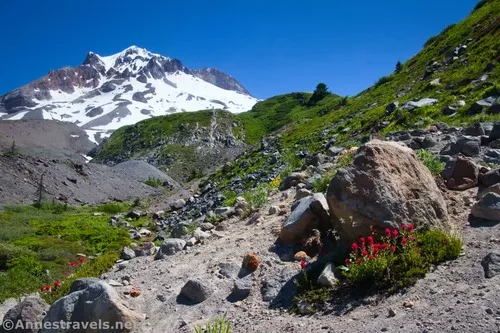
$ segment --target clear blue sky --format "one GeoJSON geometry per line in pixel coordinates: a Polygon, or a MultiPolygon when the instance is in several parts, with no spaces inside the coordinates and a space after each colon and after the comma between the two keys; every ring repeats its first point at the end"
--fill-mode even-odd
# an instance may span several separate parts
{"type": "Polygon", "coordinates": [[[281,0],[226,1],[212,0],[150,1],[74,0],[0,0],[0,95],[42,76],[52,69],[80,64],[89,50],[102,55],[113,54],[131,45],[138,45],[156,53],[180,59],[189,68],[216,67],[234,76],[256,97],[263,98],[294,91],[312,91],[318,82],[324,81],[333,92],[344,95],[354,95],[371,85],[381,76],[390,73],[398,59],[404,61],[419,51],[426,40],[452,23],[456,23],[466,17],[478,0],[387,0],[383,1],[363,0],[353,1],[319,0],[315,1],[281,0]]]}

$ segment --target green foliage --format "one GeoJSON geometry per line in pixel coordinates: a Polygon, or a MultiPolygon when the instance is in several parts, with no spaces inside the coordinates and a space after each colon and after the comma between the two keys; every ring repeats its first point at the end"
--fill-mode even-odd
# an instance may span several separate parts
{"type": "Polygon", "coordinates": [[[418,157],[421,161],[429,170],[434,176],[440,175],[444,170],[445,166],[445,163],[440,161],[438,157],[433,154],[432,153],[422,149],[421,150],[417,150],[416,153],[418,157]]]}
{"type": "Polygon", "coordinates": [[[346,285],[356,288],[364,288],[392,292],[412,285],[420,278],[424,277],[431,265],[454,259],[459,256],[462,243],[460,239],[437,230],[429,230],[414,232],[410,229],[404,228],[398,230],[388,230],[388,235],[383,237],[369,236],[352,245],[352,252],[346,261],[347,265],[342,267],[346,285]],[[375,239],[372,243],[369,238],[375,239]]]}
{"type": "Polygon", "coordinates": [[[268,184],[260,184],[260,185],[253,189],[245,191],[243,194],[243,198],[247,201],[250,206],[254,208],[260,208],[265,205],[268,201],[269,200],[268,196],[269,194],[270,188],[268,184]]]}
{"type": "Polygon", "coordinates": [[[451,236],[437,230],[425,230],[419,234],[418,240],[418,244],[426,261],[433,264],[437,264],[444,261],[451,260],[459,256],[461,252],[462,241],[459,238],[451,236]]]}
{"type": "Polygon", "coordinates": [[[309,106],[314,106],[320,101],[324,99],[330,93],[327,86],[323,83],[319,83],[316,88],[309,100],[308,103],[309,106]]]}
{"type": "Polygon", "coordinates": [[[97,207],[97,211],[109,214],[116,214],[124,212],[128,210],[128,206],[122,203],[114,202],[110,202],[101,205],[97,207]]]}
{"type": "Polygon", "coordinates": [[[338,169],[334,169],[329,171],[324,174],[317,180],[313,182],[313,190],[315,193],[320,192],[326,192],[329,185],[331,181],[335,176],[338,169]]]}
{"type": "Polygon", "coordinates": [[[223,194],[225,198],[224,202],[224,206],[231,207],[235,206],[238,195],[235,192],[227,190],[223,192],[223,194]]]}
{"type": "Polygon", "coordinates": [[[70,261],[74,260],[79,252],[98,257],[82,271],[89,276],[97,276],[95,272],[110,268],[118,256],[122,248],[130,243],[130,238],[126,230],[113,228],[108,222],[108,216],[92,216],[92,209],[83,207],[68,207],[60,212],[50,204],[43,204],[40,209],[29,206],[16,206],[6,207],[0,214],[0,272],[0,302],[9,297],[15,297],[38,290],[41,285],[49,284],[57,280],[62,281],[70,261]],[[111,256],[114,260],[102,261],[111,256]]]}
{"type": "Polygon", "coordinates": [[[392,81],[393,79],[393,77],[391,76],[384,76],[380,78],[379,78],[375,84],[374,83],[374,88],[376,88],[387,83],[392,81]]]}
{"type": "Polygon", "coordinates": [[[195,327],[195,333],[230,333],[231,331],[231,323],[224,318],[226,317],[221,317],[223,318],[217,318],[208,323],[203,327],[199,326],[195,327]]]}
{"type": "Polygon", "coordinates": [[[150,176],[145,182],[145,184],[152,187],[157,188],[163,185],[163,181],[161,179],[152,177],[150,176]]]}

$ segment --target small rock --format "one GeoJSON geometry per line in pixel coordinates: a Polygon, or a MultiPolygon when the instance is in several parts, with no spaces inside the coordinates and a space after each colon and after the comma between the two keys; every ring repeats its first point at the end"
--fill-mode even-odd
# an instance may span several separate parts
{"type": "Polygon", "coordinates": [[[407,300],[403,302],[403,307],[408,308],[413,308],[414,306],[414,302],[409,300],[407,300]]]}
{"type": "Polygon", "coordinates": [[[210,297],[213,293],[212,287],[208,284],[203,282],[199,279],[194,279],[187,281],[185,285],[181,288],[181,294],[194,303],[200,303],[204,301],[210,297]]]}
{"type": "Polygon", "coordinates": [[[487,278],[492,278],[497,275],[500,274],[500,252],[491,252],[482,260],[481,264],[483,267],[486,279],[487,278]]]}
{"type": "Polygon", "coordinates": [[[129,296],[136,297],[137,297],[141,295],[142,293],[141,291],[134,288],[132,288],[129,293],[131,295],[129,296]]]}
{"type": "Polygon", "coordinates": [[[249,253],[244,257],[243,264],[242,266],[247,269],[251,272],[253,272],[257,269],[260,264],[260,259],[257,255],[253,253],[249,253]]]}
{"type": "Polygon", "coordinates": [[[294,259],[298,261],[305,260],[309,259],[308,255],[303,251],[301,251],[297,252],[294,256],[294,259]]]}
{"type": "Polygon", "coordinates": [[[136,257],[136,255],[135,251],[128,247],[124,247],[122,251],[121,256],[120,258],[124,260],[130,260],[136,257]]]}
{"type": "Polygon", "coordinates": [[[234,285],[233,290],[234,295],[240,298],[244,298],[248,296],[250,294],[252,287],[252,275],[250,274],[243,277],[239,278],[238,278],[234,281],[234,285]]]}
{"type": "Polygon", "coordinates": [[[268,214],[270,215],[274,215],[278,214],[281,210],[279,206],[271,206],[269,209],[268,214]]]}
{"type": "Polygon", "coordinates": [[[325,267],[322,272],[318,278],[317,283],[324,286],[329,287],[334,287],[337,281],[337,279],[335,275],[338,274],[337,268],[332,263],[328,263],[325,267]]]}
{"type": "Polygon", "coordinates": [[[390,308],[388,310],[388,317],[395,317],[396,315],[396,313],[394,309],[390,308]]]}

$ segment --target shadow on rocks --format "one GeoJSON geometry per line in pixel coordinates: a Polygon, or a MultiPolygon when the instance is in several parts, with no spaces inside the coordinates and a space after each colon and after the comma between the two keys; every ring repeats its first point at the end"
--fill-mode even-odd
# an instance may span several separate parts
{"type": "Polygon", "coordinates": [[[469,215],[468,221],[471,227],[475,228],[488,227],[494,227],[500,224],[500,221],[484,220],[486,219],[477,218],[471,215],[469,215]]]}

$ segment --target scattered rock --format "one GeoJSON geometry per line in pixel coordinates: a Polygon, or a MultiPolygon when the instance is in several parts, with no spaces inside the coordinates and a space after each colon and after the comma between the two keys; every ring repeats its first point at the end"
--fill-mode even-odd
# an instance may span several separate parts
{"type": "Polygon", "coordinates": [[[309,258],[305,251],[300,251],[296,253],[295,252],[294,259],[298,261],[310,259],[309,258]]]}
{"type": "Polygon", "coordinates": [[[336,274],[338,275],[338,269],[332,263],[328,263],[323,270],[319,276],[317,282],[319,284],[328,287],[334,287],[337,281],[336,274]]]}
{"type": "Polygon", "coordinates": [[[433,105],[439,102],[437,99],[429,98],[425,98],[418,101],[412,101],[404,103],[402,107],[404,109],[411,111],[417,108],[423,107],[424,106],[433,105]]]}
{"type": "Polygon", "coordinates": [[[219,265],[219,273],[223,276],[227,278],[236,278],[241,268],[240,266],[234,263],[222,263],[220,264],[219,265]]]}
{"type": "Polygon", "coordinates": [[[483,267],[486,279],[487,278],[492,278],[499,274],[500,274],[500,252],[491,252],[482,260],[481,264],[483,267]]]}
{"type": "Polygon", "coordinates": [[[443,178],[448,189],[457,190],[465,190],[477,186],[478,182],[479,173],[479,169],[472,159],[467,157],[457,156],[457,160],[452,160],[447,163],[445,169],[442,174],[443,178]]]}
{"type": "Polygon", "coordinates": [[[213,289],[209,284],[205,283],[198,279],[193,279],[186,282],[186,284],[182,287],[181,291],[181,295],[185,296],[187,299],[196,304],[204,301],[210,297],[213,293],[213,289]]]}
{"type": "Polygon", "coordinates": [[[388,317],[395,317],[396,315],[396,313],[394,309],[390,308],[388,310],[388,317]]]}
{"type": "Polygon", "coordinates": [[[245,275],[247,276],[237,278],[234,282],[233,293],[236,297],[241,298],[246,298],[251,293],[252,285],[252,274],[245,275]]]}
{"type": "Polygon", "coordinates": [[[332,219],[334,226],[339,235],[342,242],[348,244],[362,236],[371,233],[370,226],[382,229],[389,227],[397,227],[404,223],[412,223],[419,227],[423,225],[440,229],[451,229],[452,225],[449,218],[445,201],[430,172],[419,160],[413,151],[394,142],[386,142],[378,140],[374,140],[359,148],[351,165],[339,170],[331,182],[328,191],[327,198],[331,213],[345,223],[332,219]]]}
{"type": "Polygon", "coordinates": [[[479,182],[483,185],[487,187],[500,183],[500,169],[496,169],[483,174],[479,174],[479,182]]]}
{"type": "Polygon", "coordinates": [[[121,259],[126,260],[130,260],[136,257],[136,255],[135,251],[128,247],[124,247],[121,254],[121,259]]]}
{"type": "Polygon", "coordinates": [[[490,192],[485,195],[472,207],[471,211],[471,215],[477,218],[494,221],[500,221],[500,194],[490,192]]]}
{"type": "Polygon", "coordinates": [[[292,207],[292,211],[283,224],[280,234],[280,240],[285,244],[293,244],[306,237],[313,229],[326,230],[330,229],[332,225],[331,223],[327,201],[325,196],[321,193],[317,193],[312,196],[304,198],[296,202],[292,207]]]}
{"type": "Polygon", "coordinates": [[[274,215],[279,214],[279,213],[281,210],[279,206],[271,206],[269,209],[268,214],[270,215],[274,215]]]}
{"type": "Polygon", "coordinates": [[[177,210],[181,209],[186,205],[186,201],[183,199],[179,199],[175,201],[171,204],[171,209],[173,210],[177,210]]]}
{"type": "Polygon", "coordinates": [[[409,300],[407,300],[403,302],[403,307],[408,308],[413,308],[414,306],[414,302],[409,300]]]}
{"type": "Polygon", "coordinates": [[[307,178],[307,174],[300,172],[295,172],[286,177],[282,182],[279,187],[280,191],[284,191],[294,186],[296,186],[300,183],[304,183],[305,182],[307,178]]]}
{"type": "Polygon", "coordinates": [[[311,191],[304,188],[302,189],[297,190],[295,198],[295,200],[299,200],[301,199],[312,195],[312,193],[311,191]]]}
{"type": "Polygon", "coordinates": [[[249,253],[244,257],[242,267],[250,271],[250,272],[254,272],[258,267],[260,264],[260,259],[257,255],[253,253],[249,253]]]}
{"type": "Polygon", "coordinates": [[[35,329],[43,319],[50,306],[38,296],[29,296],[6,312],[5,316],[3,318],[3,322],[11,322],[13,325],[13,329],[9,329],[9,327],[0,326],[0,332],[3,333],[11,332],[24,333],[38,333],[40,330],[35,329]],[[19,327],[26,327],[26,329],[22,329],[19,327]],[[27,329],[31,326],[34,329],[27,329]]]}
{"type": "Polygon", "coordinates": [[[186,244],[186,241],[185,241],[181,239],[170,238],[163,241],[157,254],[154,260],[163,259],[167,256],[172,255],[178,252],[182,251],[186,244]]]}

